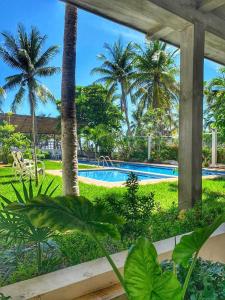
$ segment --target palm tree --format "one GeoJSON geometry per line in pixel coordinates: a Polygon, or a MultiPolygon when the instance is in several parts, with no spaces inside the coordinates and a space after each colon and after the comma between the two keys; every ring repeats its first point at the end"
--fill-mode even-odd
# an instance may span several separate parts
{"type": "Polygon", "coordinates": [[[134,76],[135,78],[132,86],[136,91],[133,96],[133,99],[139,100],[139,109],[143,110],[143,111],[149,108],[160,108],[171,109],[171,103],[173,100],[177,100],[179,89],[176,79],[177,69],[174,64],[174,60],[173,57],[176,51],[170,54],[166,49],[166,43],[158,41],[153,41],[155,42],[145,43],[147,44],[143,47],[139,45],[135,45],[136,50],[136,54],[135,65],[136,71],[134,76]]]}
{"type": "Polygon", "coordinates": [[[204,122],[206,127],[215,127],[224,133],[225,131],[225,120],[224,116],[225,108],[225,68],[221,67],[219,70],[219,75],[208,82],[205,82],[205,86],[204,93],[205,94],[207,103],[206,108],[206,112],[205,116],[206,116],[205,122],[204,122]]]}
{"type": "Polygon", "coordinates": [[[7,64],[18,72],[16,74],[5,78],[6,82],[3,88],[5,91],[14,89],[15,88],[19,88],[12,103],[12,111],[15,112],[18,106],[22,104],[25,94],[28,93],[28,101],[32,118],[33,149],[34,160],[35,164],[35,180],[37,185],[38,183],[36,147],[37,142],[36,135],[37,137],[36,116],[36,109],[38,102],[38,100],[45,104],[49,100],[56,100],[50,90],[45,86],[40,83],[40,78],[52,76],[59,71],[59,68],[48,66],[49,61],[55,56],[58,51],[58,46],[52,46],[43,51],[44,44],[47,38],[47,35],[41,35],[37,28],[32,27],[30,33],[27,33],[22,25],[18,25],[17,36],[14,37],[12,34],[5,32],[1,33],[4,39],[3,46],[0,46],[0,56],[6,64],[7,64]]]}
{"type": "Polygon", "coordinates": [[[128,108],[128,97],[130,94],[130,83],[134,72],[133,63],[134,58],[133,47],[132,42],[125,46],[123,45],[121,40],[119,40],[112,45],[106,44],[104,46],[105,50],[108,52],[107,55],[101,53],[98,57],[101,62],[102,60],[102,66],[92,69],[92,74],[98,74],[102,76],[98,81],[106,83],[109,89],[109,94],[113,94],[116,90],[120,89],[121,94],[120,97],[120,104],[121,110],[125,115],[125,119],[127,126],[127,134],[130,135],[131,133],[128,108]]]}
{"type": "Polygon", "coordinates": [[[72,195],[79,196],[78,173],[78,163],[77,150],[78,146],[76,114],[75,93],[75,78],[76,56],[77,27],[77,9],[74,5],[66,4],[65,13],[64,36],[64,41],[63,64],[62,71],[61,106],[61,119],[62,141],[62,149],[63,171],[63,191],[64,195],[72,195]]]}

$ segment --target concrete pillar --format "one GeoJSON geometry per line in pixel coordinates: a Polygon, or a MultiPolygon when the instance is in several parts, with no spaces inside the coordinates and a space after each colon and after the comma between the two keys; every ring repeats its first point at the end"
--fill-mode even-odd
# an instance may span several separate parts
{"type": "Polygon", "coordinates": [[[217,129],[212,129],[212,162],[211,166],[214,167],[216,167],[217,163],[217,129]]]}
{"type": "Polygon", "coordinates": [[[201,200],[202,194],[202,141],[203,119],[203,91],[204,57],[204,49],[205,33],[203,25],[199,23],[195,23],[184,30],[181,34],[181,75],[180,82],[181,90],[179,120],[179,202],[179,209],[187,209],[193,207],[197,200],[201,200]]]}
{"type": "Polygon", "coordinates": [[[148,136],[148,160],[152,159],[151,158],[151,154],[152,144],[152,137],[150,136],[148,136]]]}

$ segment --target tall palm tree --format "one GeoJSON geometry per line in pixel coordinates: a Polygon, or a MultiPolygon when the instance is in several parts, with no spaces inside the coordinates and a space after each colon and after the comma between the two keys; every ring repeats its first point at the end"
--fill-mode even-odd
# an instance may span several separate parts
{"type": "Polygon", "coordinates": [[[133,98],[139,101],[139,109],[144,110],[151,108],[161,108],[170,109],[172,101],[177,99],[179,88],[176,79],[177,69],[175,66],[173,57],[175,52],[169,53],[166,49],[166,43],[158,41],[148,43],[143,47],[135,44],[136,52],[135,67],[136,69],[134,81],[131,88],[135,88],[136,92],[134,93],[133,98]]]}
{"type": "Polygon", "coordinates": [[[121,110],[124,114],[127,127],[127,132],[129,136],[131,133],[130,122],[129,118],[128,105],[128,97],[130,94],[130,85],[132,77],[134,72],[133,65],[134,56],[133,49],[133,44],[131,43],[127,44],[125,47],[120,39],[112,45],[112,46],[106,43],[104,47],[108,54],[100,54],[98,57],[101,62],[102,60],[102,66],[92,69],[92,74],[98,74],[102,76],[98,81],[106,83],[109,88],[109,93],[113,93],[119,89],[121,94],[120,97],[120,104],[121,110]]]}
{"type": "Polygon", "coordinates": [[[63,171],[63,191],[64,195],[74,195],[79,196],[78,173],[78,162],[77,151],[78,147],[77,128],[76,114],[75,93],[75,79],[76,57],[77,28],[77,9],[74,5],[66,4],[65,11],[64,38],[64,46],[63,59],[62,76],[61,99],[61,119],[62,141],[62,149],[63,171]]]}
{"type": "Polygon", "coordinates": [[[48,77],[53,75],[59,71],[59,68],[53,67],[48,65],[53,56],[55,56],[58,51],[58,46],[51,46],[45,50],[43,49],[47,36],[45,35],[41,35],[37,28],[32,27],[30,33],[27,33],[22,25],[18,25],[17,35],[15,36],[7,32],[3,32],[2,35],[4,39],[3,46],[0,46],[0,56],[6,64],[7,64],[18,72],[11,76],[5,78],[6,82],[3,88],[5,91],[15,89],[13,88],[18,88],[18,89],[12,103],[12,111],[15,112],[18,106],[22,104],[26,93],[28,94],[28,101],[32,118],[33,147],[33,151],[35,166],[35,180],[37,185],[38,183],[36,147],[37,142],[36,135],[37,137],[36,116],[36,109],[38,102],[38,100],[45,104],[49,100],[55,101],[55,98],[48,88],[39,82],[42,77],[48,77]]]}

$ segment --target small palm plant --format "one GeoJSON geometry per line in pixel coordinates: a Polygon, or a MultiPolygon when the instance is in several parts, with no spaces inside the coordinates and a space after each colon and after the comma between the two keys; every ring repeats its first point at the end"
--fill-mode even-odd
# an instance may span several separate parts
{"type": "Polygon", "coordinates": [[[22,187],[23,191],[21,194],[16,187],[12,184],[13,189],[16,197],[12,200],[0,194],[1,201],[0,206],[0,235],[5,241],[7,245],[11,246],[16,244],[20,246],[27,244],[31,244],[35,246],[37,259],[38,273],[40,273],[42,268],[42,259],[43,245],[47,244],[48,240],[54,236],[55,232],[51,229],[46,227],[44,228],[42,227],[34,226],[26,214],[19,214],[16,212],[9,212],[5,207],[14,203],[26,204],[30,201],[35,197],[43,195],[51,197],[54,193],[58,186],[51,188],[53,184],[53,179],[47,186],[43,191],[43,181],[40,185],[35,195],[34,192],[31,179],[28,186],[22,181],[22,187]]]}
{"type": "Polygon", "coordinates": [[[184,300],[192,272],[193,272],[197,259],[200,250],[210,236],[225,220],[225,215],[218,217],[213,224],[205,228],[199,229],[189,235],[182,237],[180,243],[176,245],[172,256],[174,264],[174,272],[162,270],[157,257],[157,252],[153,244],[147,238],[140,238],[130,251],[126,260],[124,270],[124,277],[119,271],[112,259],[99,240],[98,235],[107,234],[114,238],[118,238],[118,232],[115,226],[122,222],[116,216],[106,213],[102,207],[94,204],[82,197],[59,197],[52,199],[46,196],[39,196],[26,204],[22,203],[11,205],[8,209],[27,215],[31,221],[35,226],[46,228],[47,227],[64,232],[68,230],[80,230],[90,235],[100,246],[118,278],[126,293],[128,299],[133,300],[147,299],[152,300],[160,300],[164,299],[171,300],[184,300]],[[176,276],[176,265],[179,264],[187,268],[187,275],[183,287],[176,276]]]}

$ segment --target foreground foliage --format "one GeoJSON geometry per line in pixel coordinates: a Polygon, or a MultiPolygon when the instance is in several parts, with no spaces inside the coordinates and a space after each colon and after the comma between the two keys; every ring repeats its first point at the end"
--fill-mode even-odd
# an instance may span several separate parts
{"type": "MultiPolygon", "coordinates": [[[[143,196],[148,197],[150,193],[154,193],[154,198],[155,206],[150,215],[147,228],[148,230],[140,234],[144,235],[154,241],[160,240],[183,233],[189,232],[212,223],[216,216],[225,212],[224,205],[224,179],[216,179],[214,180],[203,180],[203,201],[202,210],[195,208],[181,214],[177,207],[177,183],[164,183],[144,186],[140,185],[138,191],[137,196],[143,196]]],[[[42,262],[41,274],[50,272],[94,259],[104,256],[103,251],[91,237],[77,231],[70,231],[53,237],[48,242],[48,246],[42,245],[42,262]]],[[[28,242],[20,246],[17,244],[10,246],[5,244],[2,237],[0,240],[0,286],[28,279],[38,275],[37,257],[35,247],[28,242]]],[[[107,210],[108,198],[117,199],[122,205],[127,192],[127,188],[115,188],[109,189],[101,187],[80,183],[81,194],[95,203],[95,197],[101,198],[103,205],[107,210]]],[[[129,234],[123,235],[124,228],[126,227],[126,219],[125,224],[117,226],[123,237],[122,241],[113,239],[108,237],[99,237],[100,241],[110,254],[119,252],[129,248],[135,238],[130,239],[129,234]]],[[[9,167],[0,168],[0,186],[1,194],[13,201],[16,201],[15,193],[10,183],[13,178],[9,167]]],[[[45,191],[49,183],[54,177],[54,183],[59,186],[52,196],[56,196],[61,194],[61,177],[46,175],[42,190],[45,191]]],[[[14,181],[13,184],[20,194],[23,195],[23,187],[20,182],[14,181]]],[[[34,195],[37,195],[38,189],[33,185],[34,195]]],[[[51,169],[55,164],[51,162],[48,167],[51,169]]]]}
{"type": "MultiPolygon", "coordinates": [[[[214,263],[209,261],[205,261],[201,259],[198,259],[190,280],[186,295],[185,300],[201,300],[221,300],[225,299],[225,280],[224,282],[225,274],[225,265],[220,263],[214,263]]],[[[184,283],[185,278],[187,273],[185,268],[180,265],[177,269],[177,275],[181,283],[184,283]]],[[[173,271],[174,267],[172,261],[164,261],[162,264],[162,270],[173,271]]]]}
{"type": "Polygon", "coordinates": [[[29,247],[34,247],[35,249],[37,260],[38,273],[40,273],[42,269],[43,261],[43,247],[45,243],[48,247],[48,244],[49,239],[55,237],[55,232],[50,227],[43,228],[33,225],[29,218],[23,214],[18,214],[14,212],[10,212],[4,208],[9,205],[12,205],[13,203],[24,204],[24,205],[30,201],[37,196],[43,195],[51,197],[57,188],[57,186],[52,188],[53,180],[50,182],[45,190],[43,190],[43,183],[40,185],[36,194],[34,192],[31,179],[28,186],[22,181],[23,193],[21,193],[12,185],[15,194],[13,200],[9,199],[4,196],[0,194],[2,201],[0,205],[0,234],[7,246],[12,246],[16,244],[19,246],[17,250],[21,249],[21,246],[29,243],[29,247]]]}
{"type": "Polygon", "coordinates": [[[182,237],[180,243],[176,245],[172,255],[175,269],[177,264],[187,268],[187,274],[182,287],[175,273],[170,271],[163,271],[158,261],[155,246],[146,238],[139,238],[129,253],[124,268],[124,276],[120,273],[111,257],[99,240],[98,235],[108,235],[114,238],[118,238],[119,234],[116,225],[121,225],[121,220],[113,214],[109,215],[101,206],[94,205],[85,198],[73,197],[59,197],[54,199],[44,196],[40,196],[27,203],[12,204],[7,208],[11,211],[15,211],[19,213],[27,215],[34,225],[45,228],[50,227],[63,232],[76,229],[87,233],[93,238],[102,250],[112,267],[127,295],[128,299],[156,299],[180,300],[185,299],[188,286],[193,270],[196,264],[198,255],[200,250],[210,236],[225,220],[225,215],[218,217],[212,224],[207,227],[196,230],[192,234],[182,237]]]}

